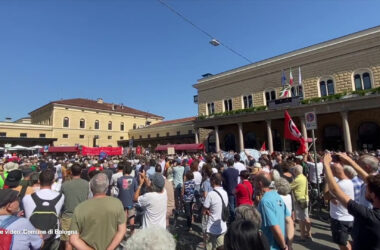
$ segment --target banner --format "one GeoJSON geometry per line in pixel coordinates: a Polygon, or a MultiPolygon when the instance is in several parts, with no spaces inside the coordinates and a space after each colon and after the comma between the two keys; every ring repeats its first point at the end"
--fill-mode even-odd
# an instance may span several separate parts
{"type": "Polygon", "coordinates": [[[122,155],[123,153],[123,148],[121,147],[88,147],[82,146],[82,155],[86,156],[89,155],[108,155],[106,156],[122,155]]]}

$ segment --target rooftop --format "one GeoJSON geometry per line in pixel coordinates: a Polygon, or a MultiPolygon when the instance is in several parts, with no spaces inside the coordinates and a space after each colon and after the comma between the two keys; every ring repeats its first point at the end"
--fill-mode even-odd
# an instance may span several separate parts
{"type": "Polygon", "coordinates": [[[156,123],[149,126],[148,126],[149,128],[154,127],[158,127],[162,126],[171,125],[187,122],[191,122],[196,120],[196,119],[195,115],[194,117],[190,117],[177,119],[173,120],[169,120],[156,123]]]}
{"type": "Polygon", "coordinates": [[[103,99],[93,100],[81,98],[76,98],[72,99],[68,99],[64,100],[53,101],[29,113],[32,113],[44,107],[54,104],[64,105],[76,107],[93,109],[102,110],[110,112],[114,112],[123,113],[131,115],[141,116],[150,118],[154,118],[163,119],[164,117],[150,113],[142,111],[126,106],[118,104],[107,103],[102,100],[103,99]]]}

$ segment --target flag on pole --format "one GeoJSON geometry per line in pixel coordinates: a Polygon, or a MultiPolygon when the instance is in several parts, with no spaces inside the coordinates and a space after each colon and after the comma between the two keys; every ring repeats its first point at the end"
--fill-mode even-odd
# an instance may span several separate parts
{"type": "Polygon", "coordinates": [[[266,151],[267,149],[266,150],[266,145],[265,141],[264,141],[261,147],[260,151],[266,151]]]}
{"type": "Polygon", "coordinates": [[[303,85],[302,84],[302,78],[301,73],[301,69],[299,66],[299,86],[303,85]]]}
{"type": "Polygon", "coordinates": [[[281,80],[282,86],[285,86],[286,84],[286,78],[284,70],[282,70],[282,75],[281,80]]]}
{"type": "Polygon", "coordinates": [[[282,98],[289,97],[291,96],[290,92],[291,90],[290,86],[285,87],[285,85],[282,90],[280,92],[280,97],[282,98]]]}
{"type": "Polygon", "coordinates": [[[285,115],[284,133],[284,137],[287,139],[296,141],[300,141],[300,138],[302,138],[302,136],[300,132],[297,127],[292,120],[288,112],[285,110],[284,116],[285,115]]]}
{"type": "Polygon", "coordinates": [[[291,85],[292,86],[294,81],[292,73],[292,71],[290,68],[290,74],[289,85],[291,85]]]}

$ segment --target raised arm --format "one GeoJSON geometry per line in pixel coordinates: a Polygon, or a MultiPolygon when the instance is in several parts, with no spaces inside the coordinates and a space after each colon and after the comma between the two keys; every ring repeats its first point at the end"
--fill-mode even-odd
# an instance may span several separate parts
{"type": "Polygon", "coordinates": [[[335,197],[338,201],[339,200],[346,208],[348,203],[351,198],[344,193],[340,188],[334,179],[331,168],[331,164],[332,160],[331,155],[330,153],[326,153],[323,158],[323,162],[326,176],[326,178],[329,188],[330,191],[335,197]]]}

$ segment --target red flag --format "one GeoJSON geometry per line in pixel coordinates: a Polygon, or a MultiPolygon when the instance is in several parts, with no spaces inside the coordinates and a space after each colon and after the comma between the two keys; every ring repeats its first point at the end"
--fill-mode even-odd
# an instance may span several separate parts
{"type": "Polygon", "coordinates": [[[297,151],[296,154],[297,155],[302,155],[306,153],[307,153],[308,149],[306,145],[307,141],[303,138],[301,138],[299,142],[300,142],[300,146],[297,151]]]}
{"type": "Polygon", "coordinates": [[[260,151],[266,151],[266,145],[265,140],[261,147],[260,151]]]}
{"type": "Polygon", "coordinates": [[[287,111],[285,109],[285,117],[284,130],[284,134],[285,138],[291,140],[300,141],[302,137],[302,136],[296,125],[295,125],[287,111]]]}

